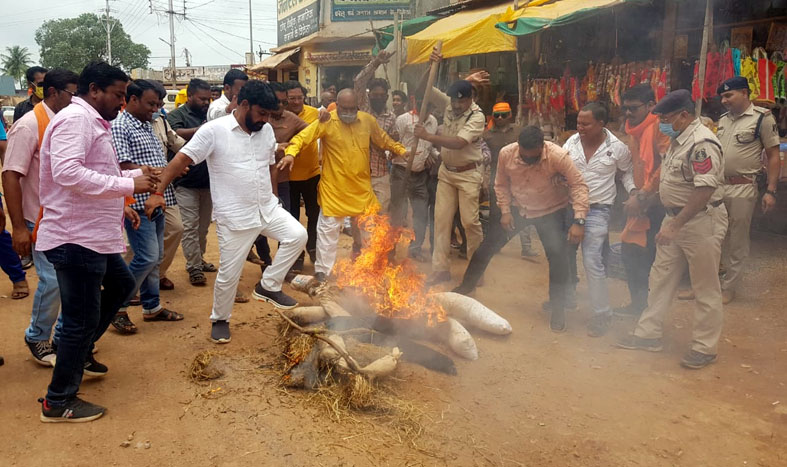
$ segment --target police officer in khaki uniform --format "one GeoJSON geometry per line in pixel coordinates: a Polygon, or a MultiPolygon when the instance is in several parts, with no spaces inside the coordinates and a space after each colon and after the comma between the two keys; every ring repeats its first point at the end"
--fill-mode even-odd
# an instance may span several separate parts
{"type": "Polygon", "coordinates": [[[659,129],[671,137],[670,147],[662,162],[659,194],[667,215],[656,238],[657,246],[656,258],[651,271],[649,305],[643,312],[633,334],[619,341],[617,346],[627,349],[662,351],[662,323],[687,266],[696,297],[691,348],[681,361],[683,367],[697,369],[702,368],[715,361],[723,318],[720,283],[718,273],[722,242],[727,230],[727,212],[722,200],[724,165],[720,142],[694,115],[694,107],[689,90],[671,91],[652,111],[660,117],[659,129]]]}
{"type": "Polygon", "coordinates": [[[470,258],[481,243],[483,236],[479,215],[479,197],[483,179],[481,168],[482,160],[481,146],[483,133],[486,121],[483,112],[473,101],[473,89],[470,81],[460,80],[453,83],[445,94],[435,88],[431,91],[431,100],[437,108],[445,108],[442,134],[431,134],[425,131],[422,125],[416,125],[414,132],[415,136],[441,147],[442,164],[438,173],[438,183],[436,191],[434,249],[432,261],[433,273],[429,280],[430,285],[450,280],[449,264],[450,234],[457,207],[459,209],[461,222],[465,230],[467,239],[467,257],[470,258]]]}
{"type": "Polygon", "coordinates": [[[762,152],[764,148],[767,156],[767,189],[762,199],[762,211],[767,212],[775,208],[777,187],[780,169],[779,145],[780,141],[776,121],[768,109],[754,106],[749,99],[749,90],[746,78],[734,77],[721,84],[718,89],[722,102],[729,112],[720,118],[717,134],[722,146],[725,161],[724,202],[728,212],[729,224],[727,235],[723,244],[721,262],[724,273],[721,278],[722,298],[724,304],[731,302],[735,295],[735,288],[740,279],[744,261],[749,253],[750,240],[749,235],[752,217],[758,197],[757,176],[762,170],[762,152]]]}

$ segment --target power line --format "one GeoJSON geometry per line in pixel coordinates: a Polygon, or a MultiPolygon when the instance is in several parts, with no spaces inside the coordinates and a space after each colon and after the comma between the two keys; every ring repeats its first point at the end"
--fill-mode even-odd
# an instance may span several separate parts
{"type": "Polygon", "coordinates": [[[234,60],[236,59],[228,57],[222,52],[216,49],[208,43],[201,39],[201,35],[190,29],[190,27],[184,26],[191,34],[198,38],[201,43],[222,57],[230,62],[236,61],[234,60]]]}
{"type": "MultiPolygon", "coordinates": [[[[202,27],[216,31],[236,38],[243,39],[248,41],[250,39],[247,37],[245,37],[222,30],[211,26],[196,20],[191,17],[188,17],[187,20],[191,22],[197,26],[202,27]]],[[[275,46],[278,44],[270,42],[258,40],[253,41],[259,43],[266,45],[271,45],[275,46]]]]}

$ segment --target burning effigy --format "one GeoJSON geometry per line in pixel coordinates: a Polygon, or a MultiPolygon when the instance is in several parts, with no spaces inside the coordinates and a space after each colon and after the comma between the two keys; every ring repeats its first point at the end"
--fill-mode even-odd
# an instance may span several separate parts
{"type": "Polygon", "coordinates": [[[321,284],[310,276],[298,275],[291,281],[292,287],[311,295],[319,304],[279,312],[285,322],[284,381],[286,385],[313,389],[339,381],[356,389],[391,374],[400,360],[417,364],[434,371],[450,374],[457,374],[453,360],[438,348],[447,348],[456,355],[469,360],[478,359],[477,346],[467,327],[499,335],[509,335],[512,330],[508,322],[475,299],[451,292],[430,293],[424,285],[425,278],[410,260],[393,261],[394,251],[398,243],[413,240],[412,230],[392,226],[385,215],[369,212],[359,218],[359,226],[368,238],[358,257],[338,261],[334,269],[335,277],[331,283],[321,284]]]}

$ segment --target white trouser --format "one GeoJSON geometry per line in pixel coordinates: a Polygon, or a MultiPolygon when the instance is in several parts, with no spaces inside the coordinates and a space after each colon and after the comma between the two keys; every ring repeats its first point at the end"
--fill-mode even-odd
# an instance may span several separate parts
{"type": "Polygon", "coordinates": [[[216,228],[220,253],[220,265],[214,287],[214,297],[211,321],[230,319],[239,279],[249,251],[259,234],[280,242],[272,264],[266,268],[261,281],[262,287],[269,291],[280,291],[285,275],[303,250],[307,240],[307,230],[281,206],[277,206],[269,222],[262,221],[262,227],[242,230],[231,230],[217,221],[216,228]]]}
{"type": "Polygon", "coordinates": [[[315,273],[322,273],[329,275],[335,263],[337,253],[339,236],[343,225],[344,217],[326,217],[321,210],[319,216],[317,226],[316,256],[315,269],[315,273]]]}

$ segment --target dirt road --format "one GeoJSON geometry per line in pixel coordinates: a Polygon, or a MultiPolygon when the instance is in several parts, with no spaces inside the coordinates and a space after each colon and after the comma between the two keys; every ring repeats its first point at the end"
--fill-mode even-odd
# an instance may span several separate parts
{"type": "MultiPolygon", "coordinates": [[[[677,365],[689,342],[691,303],[676,303],[665,332],[666,350],[660,354],[616,350],[611,346],[616,336],[628,331],[634,322],[618,319],[610,335],[596,340],[585,335],[587,292],[582,281],[579,287],[580,312],[569,314],[567,334],[552,334],[539,304],[546,298],[546,262],[542,254],[538,264],[521,260],[514,241],[495,259],[475,297],[510,320],[515,332],[506,339],[475,333],[481,356],[476,362],[457,361],[458,376],[439,375],[409,364],[401,365],[392,384],[400,398],[413,402],[419,422],[407,428],[384,414],[357,414],[337,421],[305,393],[284,391],[275,384],[277,317],[268,305],[255,302],[234,307],[232,343],[219,349],[226,376],[201,386],[186,379],[187,367],[198,351],[217,348],[207,340],[212,289],[189,287],[180,256],[169,273],[178,288],[162,294],[167,306],[187,316],[179,323],[143,323],[140,308],[131,313],[141,332],[125,337],[110,330],[99,343],[97,358],[111,369],[105,378],[83,382],[83,398],[109,407],[108,415],[90,424],[46,425],[39,422],[37,398],[43,396],[52,371],[33,363],[22,339],[33,298],[13,302],[7,278],[0,285],[0,352],[7,362],[0,370],[0,464],[12,466],[152,465],[413,466],[417,465],[500,466],[787,466],[787,318],[784,313],[787,254],[784,238],[758,236],[738,300],[726,307],[726,320],[719,362],[702,371],[687,371],[677,365]]],[[[616,306],[629,299],[623,282],[611,280],[611,298],[616,306]]],[[[258,278],[259,268],[247,263],[241,283],[247,294],[258,278]]],[[[210,233],[208,260],[219,264],[214,233],[210,233]]],[[[458,279],[466,263],[454,258],[452,272],[458,279]]],[[[349,238],[343,236],[341,255],[349,255],[349,238]]],[[[30,270],[31,287],[35,288],[35,273],[30,270]]]]}

